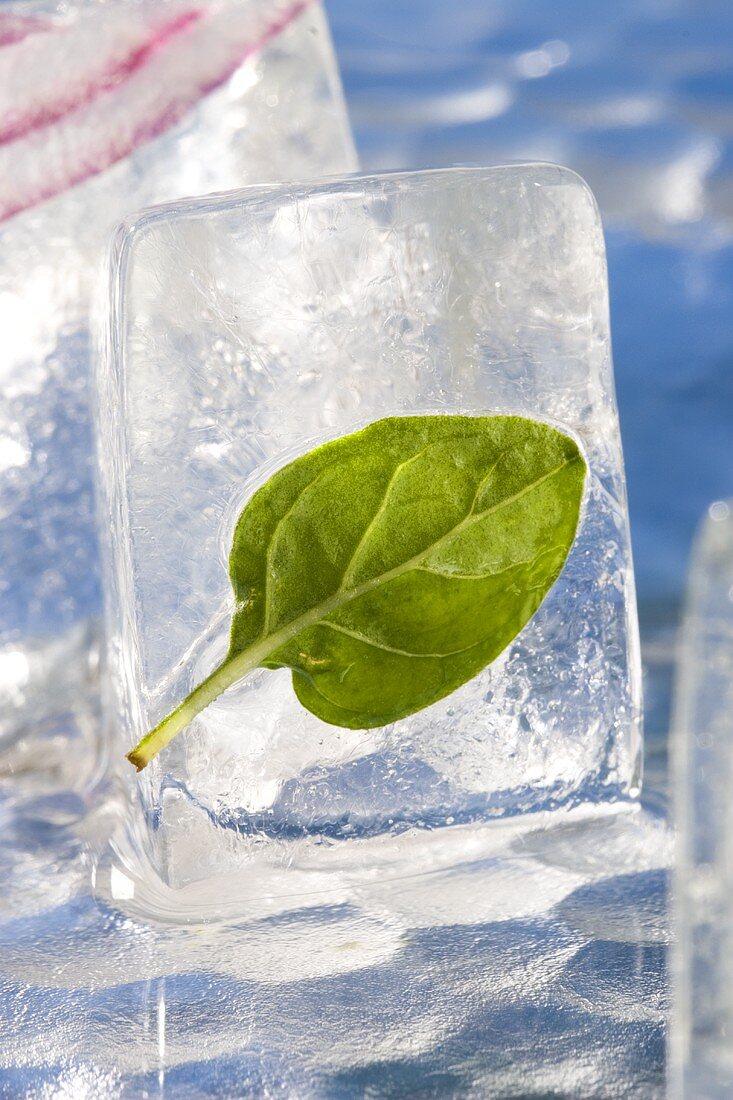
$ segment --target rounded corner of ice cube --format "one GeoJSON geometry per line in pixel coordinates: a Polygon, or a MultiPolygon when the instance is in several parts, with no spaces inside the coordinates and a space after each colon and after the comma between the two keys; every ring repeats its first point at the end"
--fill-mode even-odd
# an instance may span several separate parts
{"type": "Polygon", "coordinates": [[[551,181],[556,185],[561,185],[573,188],[578,194],[583,196],[585,200],[589,202],[597,213],[600,222],[600,212],[596,198],[589,183],[578,171],[565,165],[553,162],[537,162],[536,168],[545,169],[555,178],[551,181]]]}

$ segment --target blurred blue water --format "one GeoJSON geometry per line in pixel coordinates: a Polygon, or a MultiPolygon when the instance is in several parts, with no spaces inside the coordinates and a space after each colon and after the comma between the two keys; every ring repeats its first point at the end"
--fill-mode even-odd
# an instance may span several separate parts
{"type": "Polygon", "coordinates": [[[733,493],[733,4],[728,0],[622,0],[611,5],[578,0],[348,0],[326,0],[361,158],[365,167],[429,166],[456,163],[489,163],[511,159],[550,159],[570,165],[588,180],[597,195],[606,224],[616,376],[626,456],[636,568],[643,618],[671,617],[680,598],[693,527],[711,500],[733,493]]]}

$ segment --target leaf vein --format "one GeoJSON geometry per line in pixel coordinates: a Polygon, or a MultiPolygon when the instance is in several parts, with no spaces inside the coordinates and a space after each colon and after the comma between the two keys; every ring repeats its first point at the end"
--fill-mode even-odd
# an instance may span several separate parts
{"type": "Polygon", "coordinates": [[[324,475],[328,472],[331,467],[327,466],[312,480],[308,482],[300,489],[289,508],[280,516],[272,530],[265,552],[265,602],[263,614],[263,625],[259,636],[262,640],[269,635],[271,608],[271,556],[276,539],[282,526],[291,515],[298,504],[308,491],[313,488],[324,475]]]}
{"type": "Polygon", "coordinates": [[[441,652],[419,653],[394,647],[371,638],[359,632],[328,620],[322,620],[321,624],[379,650],[411,658],[421,658],[442,659],[464,653],[482,644],[486,641],[485,637],[467,646],[451,651],[441,652]]]}
{"type": "Polygon", "coordinates": [[[425,453],[430,447],[425,447],[409,458],[398,463],[388,480],[376,511],[367,525],[352,554],[344,569],[338,591],[343,591],[348,582],[349,574],[353,572],[353,568],[366,541],[386,508],[388,498],[393,485],[399,473],[425,453]]]}
{"type": "Polygon", "coordinates": [[[529,484],[512,496],[494,504],[483,512],[469,515],[462,521],[430,546],[417,554],[387,571],[364,582],[352,590],[340,589],[331,597],[278,630],[278,634],[292,637],[306,627],[324,620],[327,615],[374,589],[416,568],[426,568],[425,559],[437,549],[441,547],[462,530],[511,504],[560,472],[575,461],[575,458],[566,460],[529,484]]]}
{"type": "Polygon", "coordinates": [[[510,452],[510,447],[499,454],[497,458],[488,471],[480,481],[476,489],[469,514],[473,514],[478,500],[482,492],[489,480],[493,475],[500,461],[510,452]]]}

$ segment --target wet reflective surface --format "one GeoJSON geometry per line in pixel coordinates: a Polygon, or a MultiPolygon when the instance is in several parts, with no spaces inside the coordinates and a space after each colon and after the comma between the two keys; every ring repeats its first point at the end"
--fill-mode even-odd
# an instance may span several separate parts
{"type": "Polygon", "coordinates": [[[112,822],[107,795],[53,796],[17,790],[4,794],[6,892],[0,929],[0,985],[4,1025],[0,1039],[0,1094],[10,1096],[512,1096],[662,1096],[666,989],[666,888],[671,836],[661,816],[642,810],[564,819],[529,818],[451,834],[451,852],[425,858],[438,836],[406,836],[399,847],[399,873],[353,878],[349,889],[331,887],[327,878],[299,899],[263,899],[258,913],[207,923],[174,924],[181,911],[141,913],[130,878],[95,855],[112,822]]]}

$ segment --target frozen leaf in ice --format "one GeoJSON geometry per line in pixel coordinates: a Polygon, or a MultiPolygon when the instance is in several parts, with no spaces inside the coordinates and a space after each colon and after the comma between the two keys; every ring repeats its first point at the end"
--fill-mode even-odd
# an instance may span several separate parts
{"type": "Polygon", "coordinates": [[[343,728],[364,729],[388,724],[434,703],[468,681],[502,652],[534,614],[562,569],[576,533],[585,477],[585,463],[574,440],[546,424],[522,417],[433,415],[382,419],[360,431],[317,448],[278,471],[249,501],[237,522],[229,564],[235,603],[229,652],[223,664],[128,755],[141,768],[222,691],[256,667],[292,669],[294,689],[301,703],[320,719],[343,728]]]}

